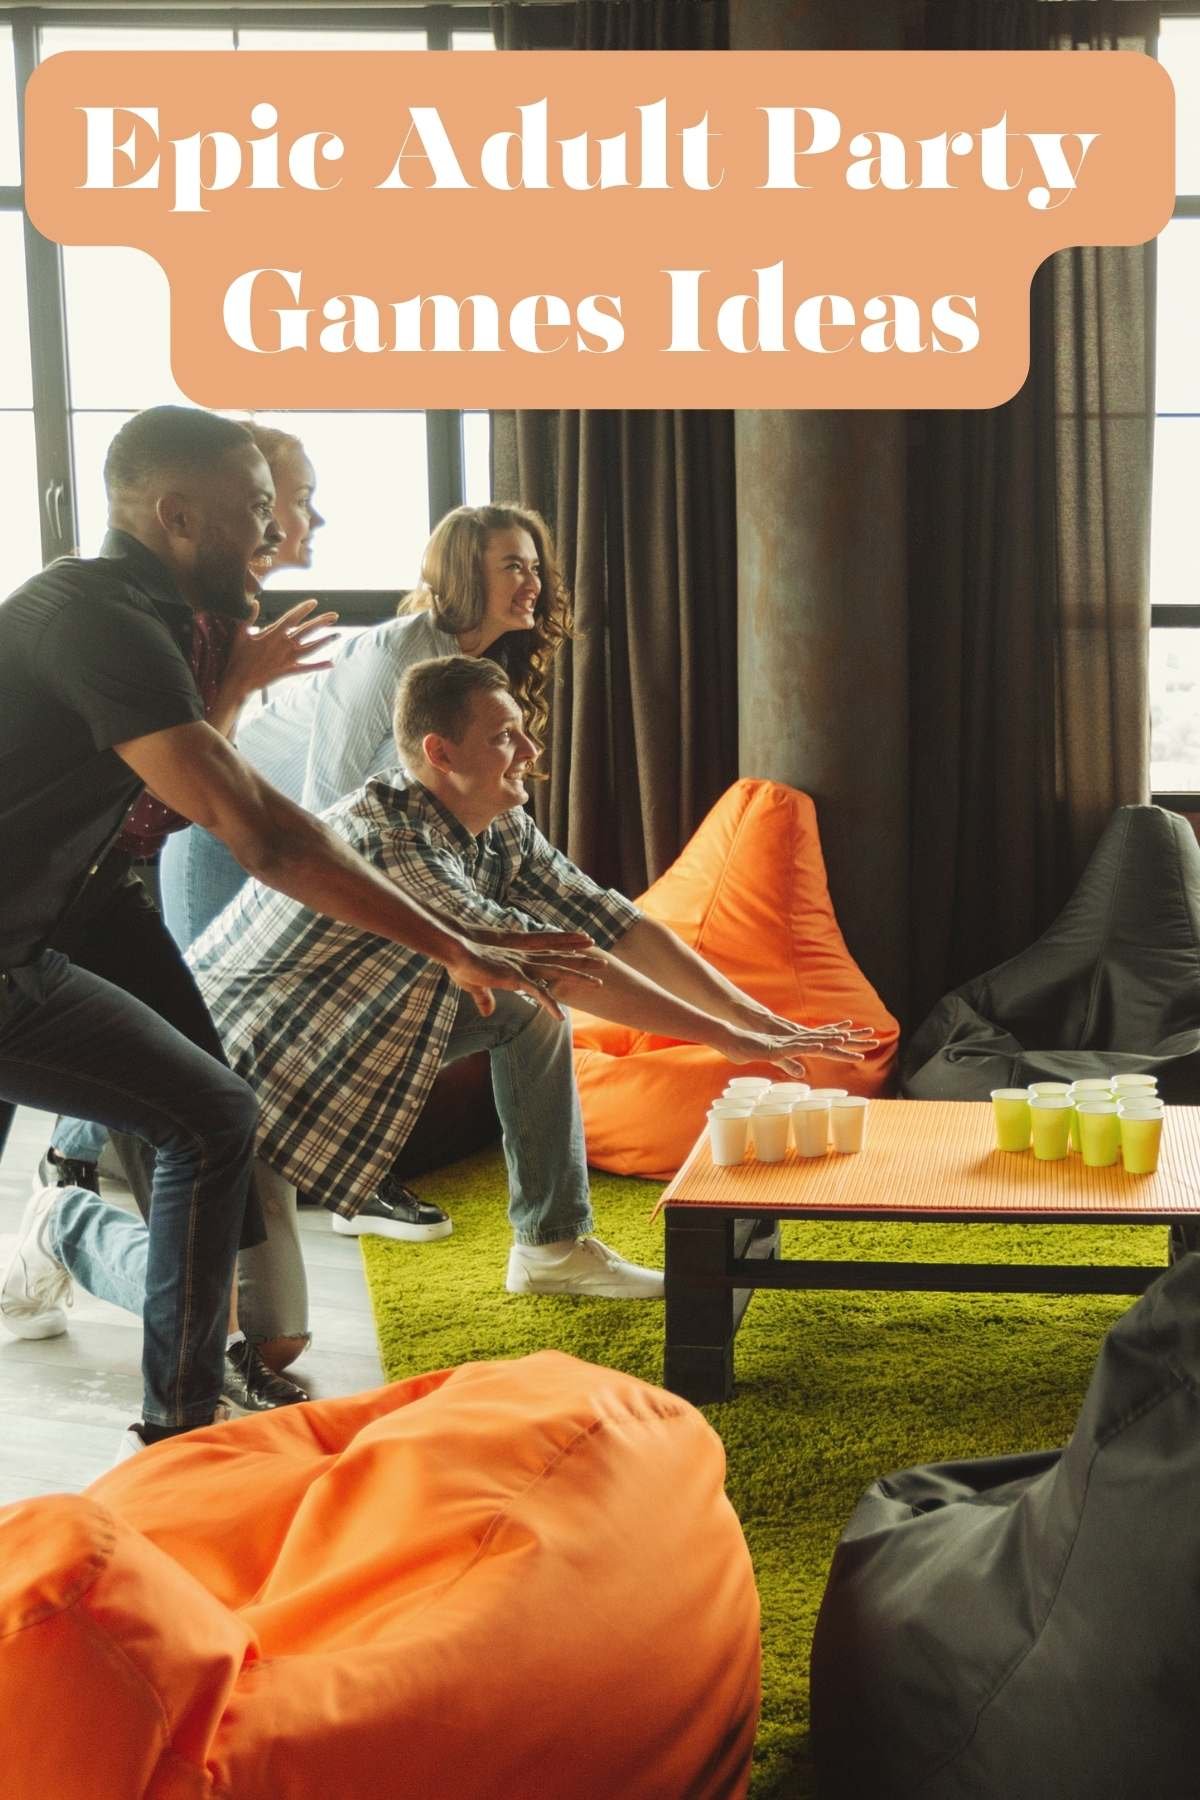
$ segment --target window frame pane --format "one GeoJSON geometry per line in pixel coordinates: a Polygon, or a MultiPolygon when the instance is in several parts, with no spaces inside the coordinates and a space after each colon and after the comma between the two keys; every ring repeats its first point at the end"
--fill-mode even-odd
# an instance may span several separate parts
{"type": "MultiPolygon", "coordinates": [[[[1168,598],[1168,573],[1163,562],[1172,537],[1162,516],[1168,484],[1162,449],[1174,434],[1194,430],[1200,434],[1200,379],[1163,368],[1163,347],[1178,337],[1169,324],[1175,303],[1162,278],[1179,274],[1172,244],[1166,257],[1156,250],[1158,275],[1155,356],[1155,492],[1152,498],[1151,553],[1150,702],[1152,725],[1156,711],[1164,724],[1171,710],[1167,703],[1168,685],[1158,680],[1159,664],[1165,665],[1172,640],[1164,635],[1186,629],[1200,630],[1200,590],[1194,602],[1182,596],[1168,598]]],[[[1165,16],[1160,25],[1157,54],[1176,84],[1177,146],[1177,199],[1168,233],[1184,219],[1200,234],[1200,192],[1180,192],[1179,183],[1186,174],[1200,186],[1200,12],[1188,18],[1165,16]],[[1187,38],[1191,52],[1186,58],[1178,53],[1187,38]]],[[[1200,757],[1194,767],[1195,791],[1155,787],[1154,768],[1161,770],[1164,782],[1175,784],[1186,767],[1155,757],[1151,742],[1151,787],[1154,800],[1178,810],[1200,810],[1200,757]]]]}
{"type": "MultiPolygon", "coordinates": [[[[26,283],[42,562],[75,549],[79,538],[76,497],[79,491],[74,455],[76,420],[102,413],[125,417],[127,404],[80,404],[70,391],[63,252],[40,236],[24,220],[26,283]]],[[[236,48],[242,32],[298,29],[295,5],[257,8],[179,6],[137,13],[126,7],[62,7],[40,15],[28,7],[0,6],[0,32],[11,32],[19,129],[25,85],[41,57],[44,37],[46,55],[87,42],[112,48],[143,32],[200,33],[206,45],[229,33],[236,48]],[[87,34],[68,44],[65,33],[87,34]]],[[[303,15],[303,30],[317,43],[324,34],[360,33],[366,43],[378,35],[424,31],[429,50],[450,50],[452,30],[487,32],[489,25],[488,7],[423,7],[337,8],[303,15]]],[[[462,418],[457,412],[425,414],[430,526],[463,496],[462,418]]],[[[387,615],[394,603],[396,589],[360,590],[315,589],[305,589],[355,621],[387,615]]],[[[24,214],[23,188],[0,186],[0,209],[24,214]]],[[[95,512],[90,500],[84,504],[85,513],[95,512]]],[[[286,589],[275,589],[287,605],[286,589]]]]}

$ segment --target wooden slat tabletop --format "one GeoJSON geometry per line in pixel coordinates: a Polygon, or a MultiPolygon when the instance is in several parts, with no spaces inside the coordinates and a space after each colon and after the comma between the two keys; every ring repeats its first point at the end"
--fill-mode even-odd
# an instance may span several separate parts
{"type": "Polygon", "coordinates": [[[1157,1172],[1148,1176],[1127,1175],[1120,1161],[1105,1169],[1088,1168],[1076,1152],[1057,1162],[1038,1162],[1030,1151],[1017,1154],[995,1150],[992,1106],[987,1103],[874,1100],[868,1111],[866,1147],[862,1153],[805,1160],[790,1150],[782,1164],[762,1164],[753,1158],[732,1167],[713,1166],[705,1131],[658,1205],[732,1208],[818,1216],[1035,1220],[1159,1221],[1200,1216],[1200,1107],[1168,1105],[1157,1172]]]}

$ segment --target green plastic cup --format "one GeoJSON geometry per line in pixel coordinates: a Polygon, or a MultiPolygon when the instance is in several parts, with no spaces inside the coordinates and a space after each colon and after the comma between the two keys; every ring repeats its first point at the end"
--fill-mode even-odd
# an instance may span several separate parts
{"type": "Polygon", "coordinates": [[[1030,1099],[1031,1133],[1033,1153],[1036,1160],[1059,1161],[1067,1156],[1070,1138],[1070,1123],[1074,1111],[1071,1103],[1064,1094],[1035,1096],[1030,1099]]]}
{"type": "Polygon", "coordinates": [[[1086,1166],[1093,1167],[1106,1167],[1116,1163],[1120,1154],[1120,1123],[1115,1102],[1092,1101],[1084,1100],[1075,1108],[1079,1124],[1081,1155],[1086,1166]]]}
{"type": "MultiPolygon", "coordinates": [[[[1087,1078],[1072,1083],[1069,1092],[1074,1108],[1081,1099],[1101,1099],[1106,1101],[1112,1099],[1111,1082],[1109,1077],[1087,1078]]],[[[1079,1126],[1077,1111],[1073,1111],[1071,1120],[1070,1133],[1071,1148],[1077,1152],[1080,1150],[1079,1126]]]]}
{"type": "Polygon", "coordinates": [[[1014,1152],[1024,1151],[1029,1147],[1031,1134],[1031,1120],[1029,1096],[1026,1089],[994,1089],[990,1095],[993,1106],[997,1148],[1003,1151],[1014,1152]]]}
{"type": "Polygon", "coordinates": [[[1149,1109],[1140,1110],[1120,1117],[1119,1122],[1122,1156],[1127,1173],[1138,1175],[1152,1174],[1157,1169],[1163,1124],[1163,1114],[1151,1114],[1149,1109]]]}
{"type": "Polygon", "coordinates": [[[1047,1080],[1030,1083],[1027,1090],[1031,1099],[1038,1097],[1064,1097],[1068,1095],[1070,1088],[1070,1083],[1047,1080]]]}
{"type": "Polygon", "coordinates": [[[1131,1073],[1114,1074],[1109,1080],[1114,1096],[1118,1099],[1140,1097],[1147,1093],[1157,1094],[1157,1080],[1155,1076],[1145,1073],[1131,1073]]]}

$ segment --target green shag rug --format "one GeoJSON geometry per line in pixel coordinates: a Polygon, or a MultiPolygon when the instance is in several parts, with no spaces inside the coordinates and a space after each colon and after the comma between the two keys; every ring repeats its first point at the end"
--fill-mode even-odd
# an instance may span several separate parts
{"type": "MultiPolygon", "coordinates": [[[[752,1800],[798,1800],[813,1793],[808,1747],[808,1661],[812,1633],[832,1551],[861,1490],[879,1473],[921,1463],[1053,1447],[1068,1436],[1104,1334],[1131,1302],[1126,1297],[758,1291],[735,1341],[736,1399],[703,1410],[726,1445],[729,1493],[752,1553],[762,1605],[763,1705],[751,1790],[752,1800]]],[[[422,1178],[420,1192],[453,1214],[454,1235],[439,1243],[417,1246],[362,1240],[385,1372],[392,1380],[473,1360],[516,1357],[548,1346],[659,1383],[662,1370],[662,1309],[656,1303],[509,1296],[503,1286],[509,1236],[503,1161],[494,1149],[422,1178]]],[[[1166,1263],[1166,1228],[797,1224],[784,1227],[784,1253],[813,1255],[924,1260],[1166,1263]]],[[[593,1174],[593,1195],[598,1234],[631,1259],[662,1264],[662,1222],[649,1219],[660,1188],[651,1182],[593,1174]]]]}

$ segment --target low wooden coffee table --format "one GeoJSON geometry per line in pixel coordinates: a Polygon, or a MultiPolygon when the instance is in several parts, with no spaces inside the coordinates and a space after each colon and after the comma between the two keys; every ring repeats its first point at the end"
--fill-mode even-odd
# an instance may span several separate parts
{"type": "Polygon", "coordinates": [[[660,1199],[666,1222],[664,1386],[699,1404],[730,1398],[733,1384],[733,1339],[755,1287],[970,1291],[1139,1293],[1161,1272],[1150,1266],[934,1263],[780,1259],[780,1219],[944,1221],[1079,1224],[1180,1224],[1191,1242],[1200,1223],[1200,1107],[1169,1107],[1158,1169],[1154,1176],[1128,1176],[1122,1166],[1089,1170],[1076,1153],[1054,1164],[995,1150],[991,1107],[984,1102],[873,1101],[865,1152],[761,1164],[752,1159],[732,1168],[714,1167],[704,1133],[660,1199]]]}

